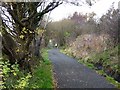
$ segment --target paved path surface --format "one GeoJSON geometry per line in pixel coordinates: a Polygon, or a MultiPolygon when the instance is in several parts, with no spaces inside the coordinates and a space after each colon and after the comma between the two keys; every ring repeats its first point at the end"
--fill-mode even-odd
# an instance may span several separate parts
{"type": "Polygon", "coordinates": [[[56,78],[58,88],[115,88],[115,87],[106,81],[105,78],[99,75],[94,71],[83,65],[77,62],[76,60],[69,57],[61,53],[60,53],[58,49],[51,49],[53,50],[49,50],[49,59],[52,61],[54,69],[55,75],[55,80],[56,78]]]}

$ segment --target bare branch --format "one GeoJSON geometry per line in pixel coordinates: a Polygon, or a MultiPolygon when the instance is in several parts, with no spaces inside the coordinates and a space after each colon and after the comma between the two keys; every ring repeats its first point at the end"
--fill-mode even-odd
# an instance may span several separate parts
{"type": "Polygon", "coordinates": [[[21,22],[25,22],[30,20],[36,13],[34,10],[31,15],[28,17],[22,19],[21,22]]]}
{"type": "MultiPolygon", "coordinates": [[[[28,17],[22,19],[21,22],[30,21],[28,20],[32,19],[32,17],[34,17],[37,12],[36,12],[33,10],[32,14],[28,17]]],[[[38,3],[39,4],[35,7],[35,11],[40,5],[41,7],[42,2],[38,3]]]]}
{"type": "Polygon", "coordinates": [[[38,19],[42,18],[42,16],[50,11],[51,11],[57,7],[64,2],[58,2],[60,1],[56,2],[53,2],[51,3],[47,6],[46,7],[42,12],[38,13],[37,17],[38,16],[40,17],[38,19]]]}
{"type": "Polygon", "coordinates": [[[8,11],[16,23],[20,24],[23,28],[25,25],[21,24],[23,23],[18,20],[13,12],[9,6],[7,10],[8,11]]]}

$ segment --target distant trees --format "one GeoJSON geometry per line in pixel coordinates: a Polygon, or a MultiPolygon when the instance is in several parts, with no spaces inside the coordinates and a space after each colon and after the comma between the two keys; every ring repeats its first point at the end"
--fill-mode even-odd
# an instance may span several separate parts
{"type": "MultiPolygon", "coordinates": [[[[73,15],[68,17],[67,19],[64,19],[60,21],[50,23],[47,28],[47,33],[48,31],[51,36],[50,37],[52,40],[53,38],[56,39],[56,40],[60,46],[65,45],[63,44],[70,45],[70,43],[74,41],[77,37],[78,36],[82,34],[88,33],[92,33],[90,32],[94,33],[91,31],[95,31],[96,30],[95,26],[96,28],[96,22],[92,19],[91,18],[88,22],[87,20],[88,16],[87,15],[83,15],[79,13],[79,15],[77,12],[73,13],[73,15]]],[[[48,36],[50,35],[45,35],[48,36]]]]}
{"type": "Polygon", "coordinates": [[[49,31],[52,36],[49,38],[53,38],[56,39],[61,46],[62,44],[63,43],[67,45],[71,45],[69,44],[74,41],[78,36],[85,34],[94,34],[98,35],[102,34],[106,34],[110,35],[110,37],[108,41],[109,47],[109,45],[113,45],[114,42],[114,45],[117,45],[118,41],[118,21],[120,16],[119,16],[120,14],[118,9],[116,10],[113,8],[109,10],[107,14],[102,16],[99,21],[96,21],[94,18],[94,17],[96,14],[94,12],[90,14],[83,15],[79,13],[75,12],[72,16],[70,16],[66,19],[60,21],[54,22],[52,22],[52,23],[48,25],[47,30],[48,33],[49,31]]]}
{"type": "Polygon", "coordinates": [[[53,22],[48,25],[46,32],[47,32],[46,36],[50,38],[48,39],[55,39],[55,40],[58,44],[58,45],[62,46],[65,45],[66,41],[69,37],[71,33],[72,30],[74,30],[74,22],[70,20],[64,19],[64,20],[57,22],[53,22]]]}
{"type": "Polygon", "coordinates": [[[118,38],[120,34],[119,30],[118,26],[119,28],[119,22],[118,24],[120,17],[120,13],[118,9],[114,10],[116,9],[111,8],[110,11],[109,9],[107,14],[102,16],[100,20],[100,24],[99,25],[101,33],[109,34],[111,37],[110,39],[113,44],[114,42],[114,45],[117,45],[118,43],[118,38]]]}

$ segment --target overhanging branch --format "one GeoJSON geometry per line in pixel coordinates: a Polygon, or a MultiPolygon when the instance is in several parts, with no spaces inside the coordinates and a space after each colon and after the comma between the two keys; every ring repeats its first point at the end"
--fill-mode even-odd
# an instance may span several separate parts
{"type": "Polygon", "coordinates": [[[40,20],[44,14],[49,13],[47,12],[51,11],[57,7],[64,2],[58,2],[60,1],[56,2],[53,2],[47,5],[45,9],[41,12],[37,14],[38,20],[40,20]]]}

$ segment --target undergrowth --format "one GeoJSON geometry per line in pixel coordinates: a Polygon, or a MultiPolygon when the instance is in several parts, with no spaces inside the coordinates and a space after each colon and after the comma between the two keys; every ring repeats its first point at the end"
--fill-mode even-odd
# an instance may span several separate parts
{"type": "Polygon", "coordinates": [[[38,59],[38,61],[39,61],[36,67],[33,68],[33,71],[31,75],[30,73],[20,70],[19,68],[19,64],[17,64],[17,62],[14,64],[12,65],[8,62],[10,61],[4,58],[0,59],[0,70],[2,67],[2,71],[0,73],[2,72],[1,76],[2,74],[3,76],[2,75],[3,80],[1,81],[0,82],[0,89],[15,90],[29,90],[36,89],[45,88],[43,89],[52,88],[50,89],[54,88],[53,79],[52,72],[52,68],[51,63],[48,58],[48,56],[47,49],[43,49],[42,52],[42,56],[44,60],[45,61],[38,59]]]}
{"type": "Polygon", "coordinates": [[[2,70],[3,71],[1,71],[3,76],[2,77],[2,81],[3,83],[1,89],[5,89],[12,90],[20,88],[23,89],[27,87],[28,87],[30,77],[31,78],[32,77],[30,73],[28,73],[20,71],[19,66],[16,61],[15,65],[14,63],[12,66],[9,62],[10,61],[6,59],[6,61],[4,57],[4,60],[2,57],[1,62],[2,68],[1,66],[2,70]]]}

